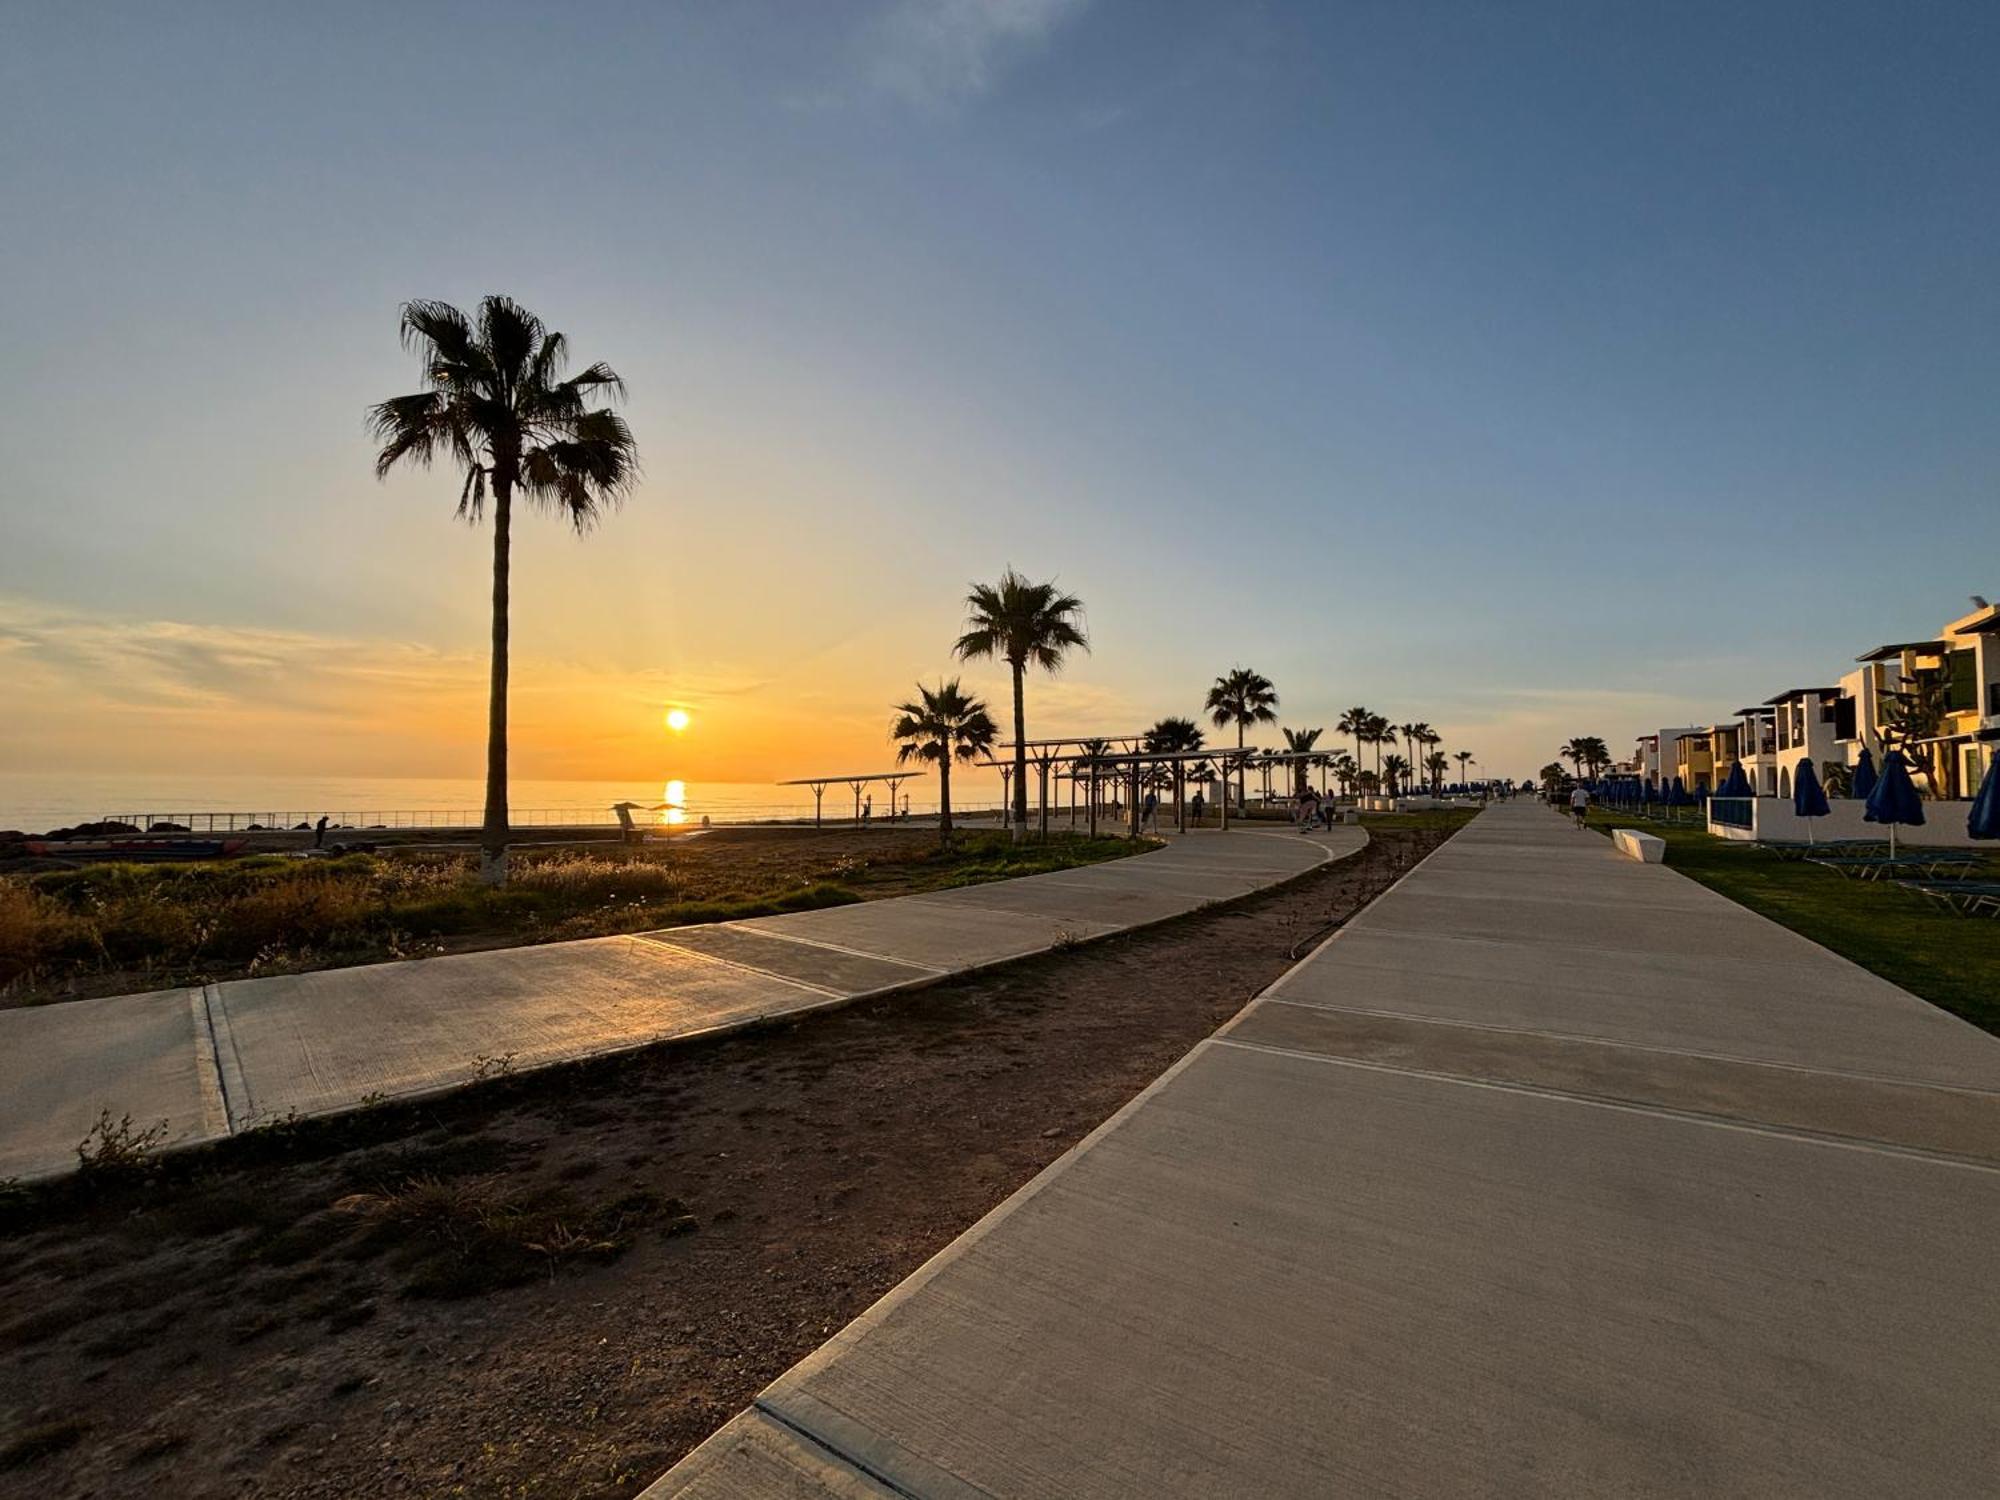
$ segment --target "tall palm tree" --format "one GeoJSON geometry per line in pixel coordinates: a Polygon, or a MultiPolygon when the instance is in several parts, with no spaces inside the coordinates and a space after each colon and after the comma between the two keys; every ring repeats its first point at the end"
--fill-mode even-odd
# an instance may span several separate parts
{"type": "MultiPolygon", "coordinates": [[[[1158,754],[1173,754],[1199,751],[1205,747],[1205,735],[1195,720],[1179,717],[1166,717],[1159,720],[1144,733],[1143,748],[1148,752],[1158,754]]],[[[1181,811],[1187,762],[1174,760],[1170,764],[1177,823],[1181,811]]]]}
{"type": "Polygon", "coordinates": [[[1070,649],[1090,649],[1082,621],[1082,600],[1059,591],[1054,582],[1032,583],[1009,566],[997,584],[973,584],[968,595],[966,629],[953,648],[959,659],[999,658],[1007,661],[1011,672],[1013,703],[1013,827],[1016,840],[1025,837],[1027,806],[1024,682],[1028,666],[1034,665],[1053,675],[1060,671],[1070,649]]]}
{"type": "MultiPolygon", "coordinates": [[[[1283,728],[1281,732],[1285,740],[1288,752],[1302,756],[1310,754],[1324,731],[1320,728],[1304,729],[1283,728]]],[[[1311,761],[1298,760],[1291,763],[1294,771],[1294,795],[1302,795],[1309,787],[1311,761]]]]}
{"type": "MultiPolygon", "coordinates": [[[[1229,673],[1216,679],[1208,692],[1204,705],[1214,726],[1220,729],[1235,724],[1238,750],[1243,748],[1246,728],[1252,724],[1275,722],[1279,698],[1271,681],[1260,673],[1234,666],[1229,673]]],[[[1239,759],[1238,772],[1238,805],[1244,802],[1244,767],[1239,759]]]]}
{"type": "Polygon", "coordinates": [[[481,842],[483,879],[495,885],[505,882],[509,833],[507,791],[510,556],[512,509],[516,496],[562,517],[581,533],[624,497],[638,476],[637,451],[630,429],[610,408],[591,401],[622,398],[623,384],[610,366],[596,362],[566,379],[567,339],[508,297],[488,296],[471,317],[442,301],[411,301],[401,309],[401,342],[419,358],[423,390],[377,403],[368,413],[369,432],[382,445],[373,466],[379,480],[405,460],[427,468],[440,457],[462,471],[457,514],[473,524],[480,520],[491,494],[494,528],[487,778],[481,842]]]}
{"type": "Polygon", "coordinates": [[[1464,750],[1455,753],[1454,758],[1459,763],[1460,779],[1461,783],[1467,783],[1467,766],[1475,758],[1472,752],[1464,750]]]}
{"type": "Polygon", "coordinates": [[[1357,705],[1345,710],[1335,725],[1335,733],[1352,736],[1355,743],[1355,758],[1358,765],[1369,726],[1376,716],[1364,706],[1357,705]]]}
{"type": "Polygon", "coordinates": [[[1395,729],[1388,717],[1378,714],[1370,714],[1365,725],[1365,738],[1374,749],[1378,784],[1380,783],[1382,766],[1382,746],[1394,741],[1395,729]]]}
{"type": "Polygon", "coordinates": [[[939,780],[941,844],[949,845],[953,831],[949,777],[953,761],[969,763],[979,756],[989,755],[999,731],[983,702],[962,692],[959,679],[955,678],[933,689],[917,684],[918,699],[897,705],[898,716],[891,729],[891,738],[899,742],[898,765],[919,762],[937,766],[939,780]]]}

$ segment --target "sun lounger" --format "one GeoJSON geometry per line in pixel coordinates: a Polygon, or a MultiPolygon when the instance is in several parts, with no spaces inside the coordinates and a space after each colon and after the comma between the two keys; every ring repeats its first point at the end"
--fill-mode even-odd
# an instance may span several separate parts
{"type": "Polygon", "coordinates": [[[1898,882],[1905,888],[1941,902],[1960,915],[1979,915],[2000,916],[2000,882],[1964,879],[1933,879],[1929,880],[1906,880],[1898,882]]]}
{"type": "Polygon", "coordinates": [[[1817,841],[1787,840],[1758,840],[1757,847],[1773,853],[1782,860],[1806,860],[1823,858],[1858,857],[1879,851],[1886,854],[1887,844],[1884,839],[1833,839],[1817,841]]]}
{"type": "Polygon", "coordinates": [[[1874,880],[1908,871],[1926,879],[1935,878],[1941,870],[1978,867],[1983,861],[1979,854],[1926,851],[1922,853],[1900,853],[1895,856],[1837,856],[1812,858],[1808,862],[1865,880],[1874,880]]]}

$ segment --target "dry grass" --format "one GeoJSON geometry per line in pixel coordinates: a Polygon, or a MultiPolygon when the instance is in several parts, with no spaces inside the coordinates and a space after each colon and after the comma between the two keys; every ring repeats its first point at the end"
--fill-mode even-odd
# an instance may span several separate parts
{"type": "Polygon", "coordinates": [[[803,835],[702,839],[662,848],[599,844],[517,852],[511,883],[498,891],[479,884],[470,852],[396,849],[307,860],[272,855],[179,865],[108,864],[29,875],[0,875],[0,1002],[25,1003],[435,954],[457,949],[582,938],[837,905],[880,894],[997,878],[1105,858],[1130,847],[1117,841],[1057,840],[1046,845],[1014,846],[991,835],[970,835],[948,853],[937,852],[934,837],[910,832],[856,840],[803,835]]]}

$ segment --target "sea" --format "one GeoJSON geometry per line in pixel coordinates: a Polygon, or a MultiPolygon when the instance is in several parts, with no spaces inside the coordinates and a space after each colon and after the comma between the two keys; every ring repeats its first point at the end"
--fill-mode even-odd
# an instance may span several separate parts
{"type": "MultiPolygon", "coordinates": [[[[288,827],[328,815],[334,824],[354,827],[477,826],[485,795],[482,779],[438,778],[0,772],[0,829],[36,833],[111,817],[140,824],[170,822],[192,827],[288,827]]],[[[510,783],[510,814],[513,825],[614,823],[613,803],[640,803],[642,820],[671,824],[689,822],[740,823],[813,817],[814,800],[810,787],[672,779],[652,782],[517,779],[510,783]]],[[[969,812],[999,806],[1001,794],[997,775],[960,772],[953,777],[954,808],[969,812]]],[[[854,817],[855,793],[838,780],[824,791],[823,814],[828,821],[854,817]]],[[[936,811],[935,778],[927,777],[903,784],[913,815],[936,811]]],[[[868,788],[876,819],[889,812],[887,788],[878,783],[868,788]]]]}

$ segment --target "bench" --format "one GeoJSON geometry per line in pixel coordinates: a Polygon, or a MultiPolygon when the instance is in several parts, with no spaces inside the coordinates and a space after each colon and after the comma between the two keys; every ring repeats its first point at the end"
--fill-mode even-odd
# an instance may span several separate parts
{"type": "Polygon", "coordinates": [[[1612,831],[1612,841],[1621,854],[1644,863],[1663,863],[1666,848],[1665,841],[1654,835],[1627,828],[1619,828],[1612,831]]]}

